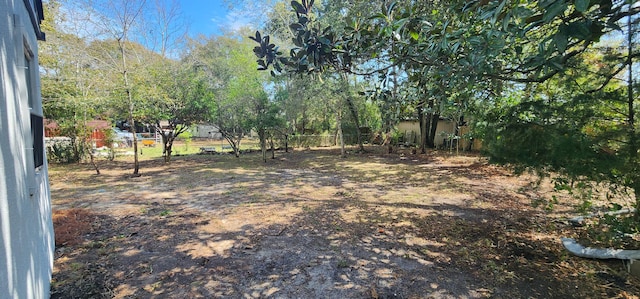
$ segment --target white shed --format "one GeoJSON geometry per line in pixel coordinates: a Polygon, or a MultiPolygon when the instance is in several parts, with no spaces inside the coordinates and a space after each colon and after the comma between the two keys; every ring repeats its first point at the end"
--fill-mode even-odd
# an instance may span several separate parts
{"type": "Polygon", "coordinates": [[[2,239],[0,243],[0,298],[49,298],[50,282],[52,271],[54,247],[54,236],[51,213],[51,205],[47,163],[44,151],[43,115],[38,66],[38,40],[44,40],[44,35],[40,29],[40,22],[43,18],[42,0],[0,0],[0,82],[0,232],[2,239]]]}
{"type": "Polygon", "coordinates": [[[222,135],[218,127],[214,125],[204,124],[197,124],[192,131],[193,137],[202,138],[218,139],[222,139],[222,135]]]}

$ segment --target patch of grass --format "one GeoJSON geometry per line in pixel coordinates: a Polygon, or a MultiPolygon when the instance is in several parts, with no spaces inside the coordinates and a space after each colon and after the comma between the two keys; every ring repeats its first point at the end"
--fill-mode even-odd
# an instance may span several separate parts
{"type": "MultiPolygon", "coordinates": [[[[200,153],[200,147],[205,146],[214,146],[218,149],[220,149],[222,144],[227,145],[227,142],[223,141],[205,140],[193,141],[185,142],[185,140],[177,139],[172,148],[172,156],[196,155],[200,153]]],[[[143,146],[141,142],[139,142],[138,149],[140,154],[140,159],[143,160],[161,158],[163,149],[161,142],[156,144],[155,146],[143,146]]],[[[249,139],[243,139],[240,148],[242,150],[255,150],[260,148],[256,140],[249,139]]],[[[133,148],[121,148],[116,151],[123,153],[133,151],[133,148]]]]}
{"type": "Polygon", "coordinates": [[[511,280],[517,277],[514,272],[506,270],[504,266],[493,261],[491,259],[482,265],[483,270],[489,275],[493,277],[498,281],[502,283],[507,282],[505,281],[511,280]]]}
{"type": "Polygon", "coordinates": [[[339,268],[347,268],[351,265],[350,264],[347,260],[341,259],[339,261],[338,259],[337,266],[339,268]]]}
{"type": "Polygon", "coordinates": [[[94,249],[97,248],[103,248],[105,245],[106,244],[102,241],[90,241],[92,242],[88,242],[85,247],[88,248],[94,249]]]}
{"type": "Polygon", "coordinates": [[[559,204],[558,198],[554,195],[550,198],[552,199],[547,199],[543,197],[535,197],[531,199],[531,206],[534,208],[542,208],[547,211],[550,212],[554,210],[555,206],[559,204]]]}
{"type": "Polygon", "coordinates": [[[71,270],[76,271],[80,270],[84,268],[84,264],[75,262],[73,264],[72,262],[69,266],[71,270]]]}
{"type": "Polygon", "coordinates": [[[97,250],[97,254],[101,256],[105,256],[109,255],[112,251],[110,248],[106,247],[102,247],[97,250]]]}

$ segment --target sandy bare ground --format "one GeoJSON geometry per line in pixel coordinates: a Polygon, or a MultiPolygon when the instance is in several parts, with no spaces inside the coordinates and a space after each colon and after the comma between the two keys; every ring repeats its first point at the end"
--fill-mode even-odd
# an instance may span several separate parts
{"type": "Polygon", "coordinates": [[[519,177],[476,156],[384,154],[371,147],[368,153],[339,158],[336,150],[320,149],[278,153],[275,159],[262,164],[259,154],[249,154],[237,159],[229,155],[177,157],[169,166],[159,161],[143,161],[141,177],[130,178],[131,163],[101,161],[102,175],[96,176],[88,165],[53,166],[50,172],[58,238],[52,292],[52,298],[487,298],[638,298],[640,281],[627,275],[621,263],[585,260],[568,255],[562,248],[559,237],[577,235],[576,229],[565,224],[562,220],[575,213],[574,202],[565,197],[550,211],[533,206],[551,197],[548,188],[533,189],[530,177],[519,177]]]}

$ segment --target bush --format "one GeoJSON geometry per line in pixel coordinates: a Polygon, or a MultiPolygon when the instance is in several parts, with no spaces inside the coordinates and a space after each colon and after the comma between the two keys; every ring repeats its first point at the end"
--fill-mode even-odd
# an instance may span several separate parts
{"type": "Polygon", "coordinates": [[[393,131],[391,134],[391,144],[396,145],[396,146],[399,144],[404,142],[405,136],[403,132],[397,131],[393,131]]]}
{"type": "Polygon", "coordinates": [[[82,150],[82,146],[73,141],[74,140],[70,138],[60,137],[52,138],[47,140],[47,157],[49,162],[62,164],[67,163],[75,163],[80,161],[81,157],[82,150]]]}

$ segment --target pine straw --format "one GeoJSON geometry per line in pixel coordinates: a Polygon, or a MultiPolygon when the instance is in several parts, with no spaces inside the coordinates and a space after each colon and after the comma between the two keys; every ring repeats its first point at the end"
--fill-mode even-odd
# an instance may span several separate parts
{"type": "Polygon", "coordinates": [[[53,222],[55,234],[55,242],[57,246],[72,246],[80,244],[82,241],[82,236],[90,230],[92,222],[94,221],[95,216],[87,210],[78,208],[71,208],[73,209],[55,210],[53,212],[53,222]]]}

